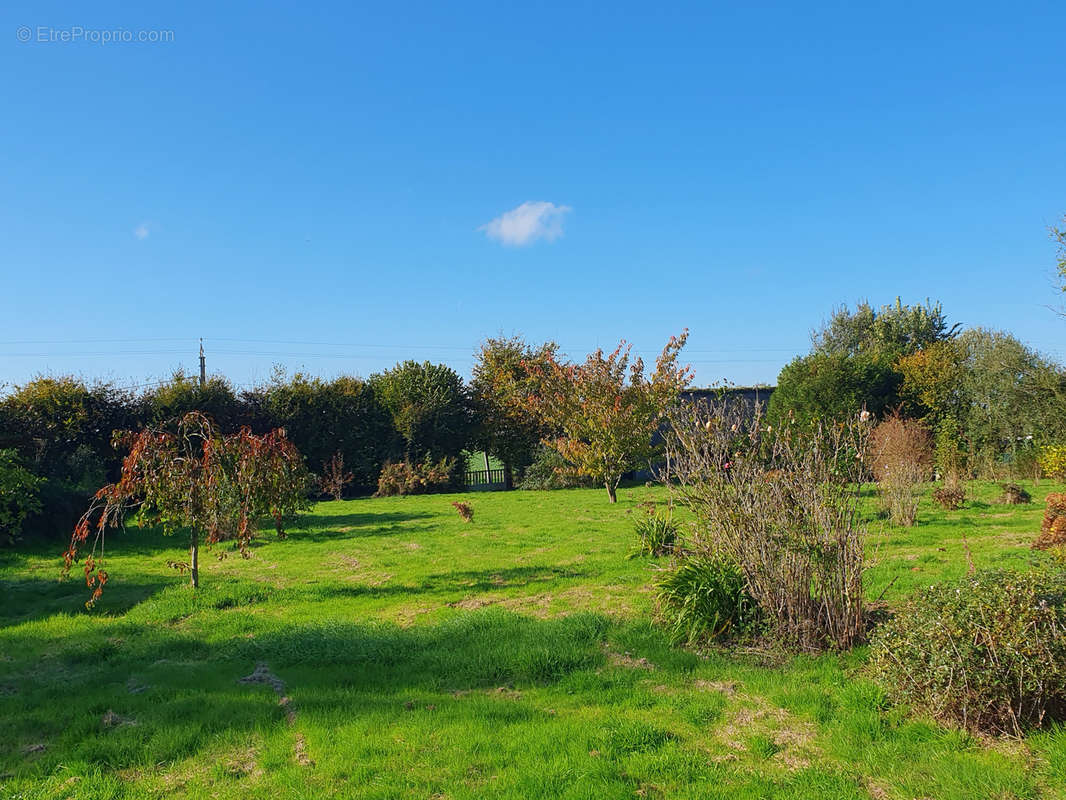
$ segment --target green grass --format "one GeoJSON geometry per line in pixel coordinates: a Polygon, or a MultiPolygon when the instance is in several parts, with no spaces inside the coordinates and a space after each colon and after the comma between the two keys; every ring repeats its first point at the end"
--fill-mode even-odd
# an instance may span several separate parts
{"type": "MultiPolygon", "coordinates": [[[[0,797],[432,798],[1026,798],[1066,798],[1066,730],[1058,728],[1017,741],[982,740],[891,707],[863,673],[866,652],[780,658],[674,649],[653,621],[652,559],[626,559],[634,543],[631,512],[642,499],[664,499],[664,489],[623,489],[617,506],[608,505],[602,489],[353,500],[319,504],[286,542],[265,534],[246,561],[223,547],[224,561],[202,556],[202,589],[194,594],[165,563],[181,556],[180,541],[135,529],[109,538],[107,560],[112,579],[95,611],[83,610],[87,589],[75,578],[58,583],[60,544],[0,554],[0,797]],[[285,683],[282,696],[263,683],[238,683],[261,663],[285,683]],[[474,523],[463,524],[449,502],[462,498],[474,506],[474,523]]],[[[1027,564],[1043,498],[1053,485],[1035,487],[1034,505],[1014,510],[990,504],[998,490],[986,484],[961,512],[942,512],[923,502],[917,527],[904,531],[873,520],[869,594],[893,603],[915,587],[966,572],[965,531],[975,565],[1027,564]]]]}

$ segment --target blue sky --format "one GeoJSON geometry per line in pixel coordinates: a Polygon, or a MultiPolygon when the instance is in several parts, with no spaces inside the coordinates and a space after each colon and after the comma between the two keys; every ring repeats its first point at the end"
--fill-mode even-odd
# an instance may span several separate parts
{"type": "Polygon", "coordinates": [[[701,384],[773,382],[781,366],[809,346],[809,331],[840,303],[942,300],[951,321],[1008,329],[1046,353],[1066,358],[1066,322],[1052,314],[1054,249],[1045,229],[1066,213],[1066,6],[1060,2],[579,4],[340,4],[309,9],[260,2],[116,4],[7,3],[0,14],[3,123],[0,127],[0,382],[18,383],[41,371],[72,372],[138,385],[196,365],[197,339],[204,336],[210,367],[243,386],[266,377],[274,363],[319,374],[371,374],[407,357],[443,361],[467,375],[478,341],[500,333],[555,340],[573,357],[625,337],[648,359],[683,326],[692,330],[687,354],[701,384]],[[166,42],[101,42],[102,31],[170,31],[166,42]]]}

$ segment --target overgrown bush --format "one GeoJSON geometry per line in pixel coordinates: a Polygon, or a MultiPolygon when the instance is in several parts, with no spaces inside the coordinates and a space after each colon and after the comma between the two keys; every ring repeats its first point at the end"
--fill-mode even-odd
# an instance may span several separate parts
{"type": "Polygon", "coordinates": [[[891,620],[880,626],[872,637],[871,666],[892,696],[938,718],[952,720],[971,729],[1014,734],[1062,716],[1066,708],[1066,572],[1041,570],[1022,573],[1005,570],[986,570],[959,580],[929,587],[913,596],[891,620]]]}
{"type": "Polygon", "coordinates": [[[724,559],[706,554],[693,554],[683,558],[671,568],[662,572],[656,582],[659,612],[675,643],[691,645],[704,641],[749,635],[755,632],[761,617],[758,604],[747,590],[743,574],[737,566],[724,559]]]}
{"type": "Polygon", "coordinates": [[[1028,504],[1033,501],[1028,491],[1014,483],[1006,483],[1001,485],[1002,494],[996,500],[997,504],[1012,505],[1028,504]]]}
{"type": "Polygon", "coordinates": [[[917,488],[922,482],[928,479],[933,455],[930,434],[920,421],[902,418],[897,412],[888,416],[873,430],[870,440],[870,466],[877,481],[883,507],[888,513],[893,524],[909,527],[915,523],[919,499],[917,488]]]}
{"type": "Polygon", "coordinates": [[[21,465],[46,482],[39,484],[41,507],[27,518],[23,527],[24,531],[43,536],[61,536],[67,534],[91,496],[102,483],[117,477],[123,457],[111,442],[114,431],[139,427],[139,406],[132,394],[106,382],[87,383],[82,379],[70,376],[45,377],[41,376],[15,388],[0,400],[0,449],[15,449],[21,465]]]}
{"type": "Polygon", "coordinates": [[[574,488],[590,488],[594,480],[587,476],[579,475],[571,469],[561,455],[554,449],[541,445],[537,450],[531,464],[526,469],[519,489],[535,491],[574,488]]]}
{"type": "Polygon", "coordinates": [[[685,403],[673,411],[666,437],[669,472],[662,477],[676,484],[677,495],[696,517],[697,529],[690,546],[698,553],[736,564],[777,640],[795,648],[849,647],[864,636],[863,573],[865,566],[865,530],[860,523],[859,508],[869,426],[858,419],[830,425],[770,430],[757,407],[753,413],[734,403],[685,403]]]}
{"type": "Polygon", "coordinates": [[[40,512],[41,508],[39,489],[43,480],[33,474],[19,463],[16,452],[12,449],[0,450],[0,545],[11,544],[20,538],[24,521],[30,515],[40,512]]]}
{"type": "Polygon", "coordinates": [[[397,495],[421,494],[445,491],[453,486],[453,477],[456,461],[452,458],[444,458],[437,462],[427,459],[419,464],[406,461],[384,464],[379,479],[378,489],[375,495],[379,497],[397,495]]]}
{"type": "Polygon", "coordinates": [[[957,510],[961,508],[965,500],[965,492],[959,485],[946,485],[935,489],[932,495],[933,500],[945,510],[957,510]]]}
{"type": "Polygon", "coordinates": [[[630,557],[646,556],[659,557],[675,551],[680,544],[680,535],[678,525],[669,512],[665,515],[657,513],[653,508],[649,508],[646,512],[638,516],[634,522],[634,528],[638,539],[630,557]]]}

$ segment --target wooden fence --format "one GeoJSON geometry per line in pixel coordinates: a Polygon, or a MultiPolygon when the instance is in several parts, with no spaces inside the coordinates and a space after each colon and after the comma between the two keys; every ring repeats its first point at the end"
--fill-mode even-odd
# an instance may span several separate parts
{"type": "Polygon", "coordinates": [[[481,470],[469,470],[465,472],[464,479],[465,484],[468,488],[495,487],[502,487],[506,484],[505,471],[502,467],[497,469],[481,470]]]}

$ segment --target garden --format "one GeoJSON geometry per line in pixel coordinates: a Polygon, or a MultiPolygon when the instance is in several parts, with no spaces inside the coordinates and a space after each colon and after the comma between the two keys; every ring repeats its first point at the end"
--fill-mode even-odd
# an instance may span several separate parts
{"type": "Polygon", "coordinates": [[[840,309],[812,338],[812,351],[785,366],[767,405],[744,403],[726,389],[686,395],[692,375],[679,359],[688,333],[670,339],[649,369],[626,345],[570,363],[554,345],[499,338],[482,345],[469,384],[446,366],[408,362],[367,379],[275,375],[269,383],[237,395],[222,377],[197,382],[182,375],[140,396],[72,378],[42,377],[0,400],[0,480],[4,545],[0,550],[0,797],[143,797],[886,798],[1066,798],[1066,461],[1063,369],[1006,334],[948,325],[940,306],[840,309]],[[513,492],[462,491],[470,451],[479,448],[500,465],[513,492]]]}

